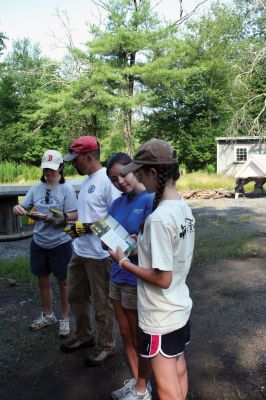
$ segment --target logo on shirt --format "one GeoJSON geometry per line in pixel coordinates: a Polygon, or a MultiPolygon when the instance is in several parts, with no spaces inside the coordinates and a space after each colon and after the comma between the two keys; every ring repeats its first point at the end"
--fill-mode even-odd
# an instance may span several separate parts
{"type": "Polygon", "coordinates": [[[133,211],[134,214],[141,214],[143,212],[143,208],[135,208],[133,211]]]}
{"type": "Polygon", "coordinates": [[[194,230],[194,221],[193,219],[185,218],[185,225],[182,225],[181,223],[181,231],[180,235],[179,235],[181,239],[184,239],[187,233],[192,233],[194,230]]]}
{"type": "Polygon", "coordinates": [[[93,193],[95,190],[95,185],[90,185],[88,189],[88,193],[93,193]]]}

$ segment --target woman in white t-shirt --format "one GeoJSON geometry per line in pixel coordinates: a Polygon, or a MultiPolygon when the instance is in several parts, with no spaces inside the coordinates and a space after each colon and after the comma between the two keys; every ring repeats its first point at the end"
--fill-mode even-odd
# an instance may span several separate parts
{"type": "MultiPolygon", "coordinates": [[[[138,171],[140,180],[145,186],[148,192],[155,192],[153,211],[146,219],[143,230],[138,237],[138,248],[139,266],[132,264],[119,248],[114,252],[110,251],[111,256],[118,261],[120,267],[136,275],[138,279],[138,311],[139,325],[141,329],[140,348],[140,355],[149,359],[151,368],[154,375],[158,393],[160,400],[186,400],[188,386],[186,364],[184,354],[185,345],[189,342],[190,335],[189,326],[189,319],[192,306],[192,302],[186,282],[192,259],[194,246],[194,218],[189,207],[177,192],[175,183],[179,176],[178,164],[175,151],[167,142],[157,139],[152,139],[139,148],[133,161],[122,169],[123,174],[138,171]]],[[[124,399],[128,400],[139,399],[145,400],[149,398],[147,391],[143,394],[137,384],[124,399]]],[[[149,378],[147,373],[145,380],[149,378]]]]}

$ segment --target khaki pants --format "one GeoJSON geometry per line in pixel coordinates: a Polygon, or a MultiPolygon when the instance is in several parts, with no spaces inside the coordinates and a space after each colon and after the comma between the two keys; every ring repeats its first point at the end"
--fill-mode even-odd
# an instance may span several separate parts
{"type": "Polygon", "coordinates": [[[90,340],[94,335],[94,331],[92,323],[92,303],[95,309],[95,319],[99,334],[97,348],[109,351],[113,350],[115,346],[115,322],[113,310],[109,294],[109,275],[111,267],[111,262],[110,258],[100,259],[94,259],[81,257],[74,253],[68,265],[68,298],[74,318],[75,318],[76,328],[75,334],[77,339],[85,342],[90,340]]]}

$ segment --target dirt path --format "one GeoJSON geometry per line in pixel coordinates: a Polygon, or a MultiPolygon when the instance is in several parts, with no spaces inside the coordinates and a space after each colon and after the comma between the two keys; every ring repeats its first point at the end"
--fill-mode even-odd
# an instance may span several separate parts
{"type": "MultiPolygon", "coordinates": [[[[194,304],[191,320],[192,339],[187,352],[190,386],[190,400],[257,400],[266,399],[266,267],[265,263],[266,249],[266,198],[259,199],[217,200],[196,200],[190,202],[197,220],[197,242],[194,262],[188,281],[194,304]]],[[[28,329],[28,325],[39,312],[39,301],[36,290],[26,285],[11,287],[6,286],[6,280],[2,278],[0,282],[0,400],[48,400],[106,400],[110,398],[110,391],[117,387],[130,376],[118,334],[117,352],[103,367],[89,368],[83,365],[83,351],[70,355],[62,354],[59,349],[60,341],[55,328],[33,334],[28,329]]],[[[0,243],[1,258],[27,254],[28,242],[0,243]]]]}

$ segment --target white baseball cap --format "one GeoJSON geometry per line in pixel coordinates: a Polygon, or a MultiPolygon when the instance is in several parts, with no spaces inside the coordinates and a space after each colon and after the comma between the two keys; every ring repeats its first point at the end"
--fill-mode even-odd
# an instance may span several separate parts
{"type": "Polygon", "coordinates": [[[46,168],[56,170],[58,170],[61,163],[62,164],[63,163],[63,159],[61,154],[59,151],[53,150],[48,150],[43,154],[41,166],[42,169],[46,168]]]}

